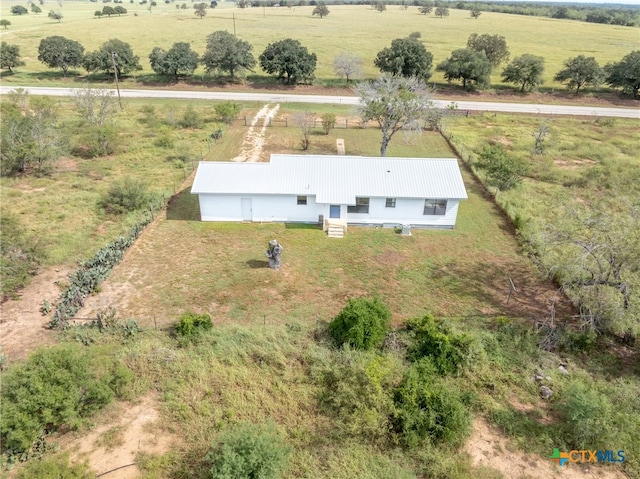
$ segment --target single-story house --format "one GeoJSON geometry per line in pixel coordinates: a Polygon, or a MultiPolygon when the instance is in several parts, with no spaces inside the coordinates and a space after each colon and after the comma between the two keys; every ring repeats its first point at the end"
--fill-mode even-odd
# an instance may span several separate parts
{"type": "Polygon", "coordinates": [[[340,225],[367,225],[451,228],[455,226],[459,200],[468,198],[456,158],[414,158],[368,157],[337,155],[301,155],[273,154],[269,163],[199,162],[191,193],[198,195],[202,221],[302,222],[307,223],[329,222],[340,225]]]}

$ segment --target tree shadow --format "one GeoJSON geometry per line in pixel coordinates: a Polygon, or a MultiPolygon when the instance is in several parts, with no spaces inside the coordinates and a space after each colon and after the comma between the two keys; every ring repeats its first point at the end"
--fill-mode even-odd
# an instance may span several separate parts
{"type": "Polygon", "coordinates": [[[169,200],[167,205],[166,216],[166,220],[198,221],[200,221],[200,213],[198,197],[197,195],[192,195],[189,188],[187,188],[173,195],[169,200]]]}
{"type": "Polygon", "coordinates": [[[270,267],[268,261],[264,260],[259,260],[253,259],[246,262],[247,267],[248,266],[252,269],[257,269],[266,268],[270,267]]]}

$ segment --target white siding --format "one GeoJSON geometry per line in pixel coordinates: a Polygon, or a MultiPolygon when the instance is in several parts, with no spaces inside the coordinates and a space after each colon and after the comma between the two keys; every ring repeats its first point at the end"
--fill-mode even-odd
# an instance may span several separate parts
{"type": "MultiPolygon", "coordinates": [[[[268,195],[226,195],[198,194],[202,221],[243,221],[242,198],[251,198],[252,208],[252,220],[256,222],[299,222],[316,223],[320,215],[324,215],[325,220],[329,218],[329,204],[316,204],[314,196],[307,196],[307,205],[297,205],[297,196],[291,195],[274,196],[268,195]]],[[[448,199],[446,215],[423,215],[425,199],[396,198],[396,208],[389,208],[385,206],[386,198],[370,198],[369,214],[346,213],[347,205],[341,205],[341,218],[347,218],[348,224],[402,225],[409,224],[415,227],[428,227],[451,228],[455,226],[459,200],[455,199],[448,199]]]]}
{"type": "Polygon", "coordinates": [[[242,198],[252,198],[252,220],[256,222],[305,222],[314,223],[318,222],[318,217],[322,214],[328,217],[328,205],[316,204],[314,196],[307,196],[307,205],[297,205],[297,196],[293,195],[272,196],[268,195],[225,195],[199,194],[201,221],[243,221],[241,204],[242,198]]]}

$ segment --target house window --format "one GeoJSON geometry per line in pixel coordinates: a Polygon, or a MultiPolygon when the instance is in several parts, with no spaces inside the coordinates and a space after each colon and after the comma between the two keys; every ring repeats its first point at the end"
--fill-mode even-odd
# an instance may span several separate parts
{"type": "Polygon", "coordinates": [[[395,208],[396,204],[396,198],[386,198],[385,208],[395,208]]]}
{"type": "Polygon", "coordinates": [[[297,205],[307,205],[307,196],[297,196],[297,205]]]}
{"type": "Polygon", "coordinates": [[[360,197],[356,197],[356,206],[348,206],[348,213],[369,214],[369,198],[360,197]]]}
{"type": "Polygon", "coordinates": [[[424,209],[423,215],[445,215],[446,211],[447,203],[447,199],[426,199],[424,209]]]}

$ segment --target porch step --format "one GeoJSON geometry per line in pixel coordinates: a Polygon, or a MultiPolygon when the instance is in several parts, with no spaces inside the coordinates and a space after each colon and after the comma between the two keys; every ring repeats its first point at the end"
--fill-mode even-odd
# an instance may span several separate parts
{"type": "Polygon", "coordinates": [[[344,230],[342,227],[338,227],[330,226],[327,231],[328,235],[328,237],[337,238],[342,238],[344,235],[344,230]]]}

